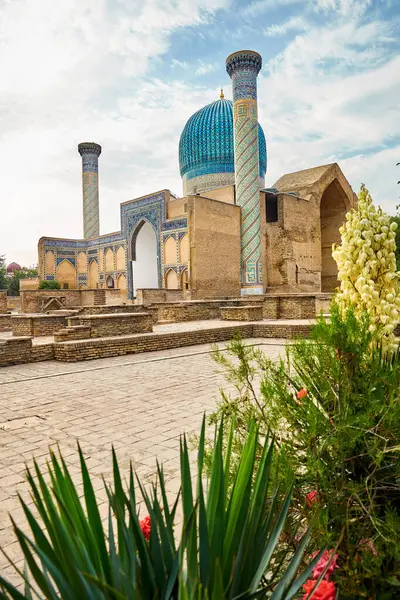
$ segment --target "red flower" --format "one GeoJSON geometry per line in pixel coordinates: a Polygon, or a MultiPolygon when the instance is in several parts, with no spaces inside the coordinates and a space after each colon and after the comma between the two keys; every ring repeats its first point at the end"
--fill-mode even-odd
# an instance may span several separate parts
{"type": "Polygon", "coordinates": [[[296,396],[298,400],[299,399],[300,400],[306,397],[308,394],[307,390],[305,388],[301,388],[303,389],[300,389],[296,396]]]}
{"type": "MultiPolygon", "coordinates": [[[[324,580],[329,580],[333,572],[337,567],[337,561],[338,555],[336,554],[332,557],[334,550],[325,550],[323,554],[318,562],[314,567],[312,572],[315,579],[318,579],[329,563],[327,570],[324,576],[324,580]]],[[[318,555],[318,550],[313,554],[313,558],[318,555]]]]}
{"type": "Polygon", "coordinates": [[[144,519],[139,522],[140,527],[143,533],[146,540],[149,540],[150,536],[151,528],[151,523],[150,516],[146,516],[144,519]]]}
{"type": "MultiPolygon", "coordinates": [[[[312,596],[312,600],[335,600],[336,594],[335,590],[335,586],[333,582],[322,580],[319,584],[315,592],[312,596]]],[[[306,593],[301,600],[307,600],[309,599],[314,588],[317,580],[309,580],[302,586],[306,593]]]]}
{"type": "Polygon", "coordinates": [[[310,506],[311,506],[318,501],[318,493],[315,491],[311,491],[307,494],[306,495],[306,503],[310,506]]]}

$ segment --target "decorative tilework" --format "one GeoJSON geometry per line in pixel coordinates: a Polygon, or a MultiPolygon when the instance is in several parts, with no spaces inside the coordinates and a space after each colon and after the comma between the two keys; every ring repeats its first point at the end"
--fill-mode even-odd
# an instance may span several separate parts
{"type": "Polygon", "coordinates": [[[257,114],[257,76],[261,66],[261,58],[259,54],[248,51],[242,51],[229,56],[226,62],[226,69],[232,80],[234,104],[234,130],[236,201],[241,207],[241,279],[242,289],[248,287],[262,289],[262,267],[260,197],[259,168],[259,142],[257,114]]]}
{"type": "Polygon", "coordinates": [[[75,258],[67,257],[57,257],[56,263],[57,267],[61,262],[66,261],[70,262],[74,267],[75,265],[75,258]]]}
{"type": "MultiPolygon", "coordinates": [[[[179,156],[181,176],[188,180],[192,178],[213,173],[234,173],[234,144],[233,121],[233,106],[231,100],[221,99],[206,106],[194,114],[187,122],[181,136],[179,146],[179,156]]],[[[260,177],[265,178],[267,163],[266,145],[264,133],[259,124],[258,131],[260,151],[259,156],[259,165],[260,177]]]]}
{"type": "Polygon", "coordinates": [[[87,239],[99,236],[99,201],[98,178],[98,158],[101,152],[101,146],[94,143],[83,143],[78,145],[78,150],[82,157],[82,175],[83,197],[83,210],[84,238],[87,239]]]}
{"type": "MultiPolygon", "coordinates": [[[[132,242],[141,223],[147,221],[154,227],[157,239],[157,261],[159,284],[159,288],[163,287],[163,271],[162,267],[163,257],[163,245],[161,242],[164,232],[171,232],[175,230],[183,229],[187,230],[187,218],[166,220],[166,193],[163,191],[156,194],[152,195],[136,200],[121,205],[121,224],[122,234],[127,241],[128,255],[128,261],[132,253],[132,242]]],[[[131,268],[127,267],[127,276],[128,298],[133,299],[133,290],[132,273],[131,268]]]]}

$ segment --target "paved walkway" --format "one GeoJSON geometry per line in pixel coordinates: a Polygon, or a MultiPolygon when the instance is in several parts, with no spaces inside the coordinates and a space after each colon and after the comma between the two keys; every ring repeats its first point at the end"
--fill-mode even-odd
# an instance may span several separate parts
{"type": "MultiPolygon", "coordinates": [[[[156,456],[163,462],[170,493],[179,489],[179,435],[184,431],[189,432],[198,431],[204,411],[212,411],[219,396],[219,387],[230,390],[210,356],[210,346],[200,346],[69,364],[54,361],[0,368],[0,544],[11,557],[23,566],[18,545],[11,528],[8,514],[9,510],[18,523],[24,523],[16,494],[18,489],[28,501],[28,488],[24,478],[24,463],[31,464],[33,454],[41,465],[45,465],[49,447],[55,448],[59,445],[74,477],[80,473],[75,439],[79,438],[87,460],[101,507],[102,516],[106,517],[107,505],[101,475],[111,481],[111,443],[115,446],[121,467],[126,475],[131,459],[141,478],[147,480],[153,476],[156,456]]],[[[246,340],[259,345],[274,359],[282,351],[284,340],[246,340]]],[[[4,557],[0,555],[0,572],[14,580],[13,572],[4,557]]]]}

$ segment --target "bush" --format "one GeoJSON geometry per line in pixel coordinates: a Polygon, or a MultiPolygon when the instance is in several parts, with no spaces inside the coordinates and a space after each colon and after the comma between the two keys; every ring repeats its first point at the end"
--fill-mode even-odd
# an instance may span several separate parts
{"type": "Polygon", "coordinates": [[[39,283],[39,289],[43,290],[50,289],[48,290],[57,289],[61,289],[61,284],[56,280],[41,280],[39,283]]]}
{"type": "Polygon", "coordinates": [[[238,436],[233,451],[234,458],[239,461],[250,418],[255,419],[262,434],[271,430],[278,440],[279,451],[275,458],[283,487],[295,476],[294,500],[290,513],[290,518],[296,521],[304,508],[317,521],[312,540],[316,550],[325,545],[334,548],[337,544],[338,566],[333,578],[339,583],[340,598],[400,598],[400,351],[389,357],[382,352],[379,342],[370,330],[368,316],[364,313],[358,319],[351,308],[343,314],[334,305],[330,324],[321,317],[313,330],[310,341],[300,340],[287,348],[286,358],[274,364],[261,352],[236,340],[228,345],[228,356],[216,349],[215,360],[223,367],[229,381],[235,385],[237,393],[233,398],[223,394],[221,403],[211,420],[235,418],[238,436]]]}
{"type": "Polygon", "coordinates": [[[149,515],[140,523],[138,516],[133,472],[131,467],[128,491],[124,491],[117,459],[113,450],[114,486],[106,486],[109,501],[108,536],[102,523],[88,470],[82,453],[79,449],[85,504],[84,508],[63,459],[52,453],[49,466],[50,486],[36,463],[33,472],[26,470],[35,507],[44,525],[44,532],[28,506],[20,500],[31,530],[29,537],[13,522],[14,529],[31,575],[20,573],[26,579],[25,594],[20,593],[0,575],[3,598],[31,598],[30,592],[35,587],[40,590],[43,598],[118,600],[181,599],[210,600],[264,598],[268,596],[274,600],[295,598],[321,556],[319,555],[304,569],[303,557],[310,538],[310,530],[305,530],[296,550],[288,546],[277,549],[277,542],[285,525],[291,499],[291,490],[282,490],[272,476],[273,443],[264,438],[256,469],[255,458],[260,441],[255,423],[250,424],[248,435],[244,436],[243,450],[233,484],[228,487],[227,476],[234,436],[234,425],[230,428],[227,439],[227,450],[222,450],[223,424],[216,430],[208,492],[204,491],[203,473],[205,426],[203,421],[197,461],[197,487],[193,487],[186,439],[181,440],[181,490],[170,509],[166,495],[163,471],[158,465],[157,481],[150,494],[137,481],[149,515]],[[180,537],[174,532],[174,521],[179,501],[184,525],[180,537]]]}

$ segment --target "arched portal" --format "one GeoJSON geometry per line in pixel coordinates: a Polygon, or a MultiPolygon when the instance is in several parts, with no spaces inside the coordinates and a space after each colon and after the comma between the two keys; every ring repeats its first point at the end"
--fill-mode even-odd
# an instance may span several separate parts
{"type": "Polygon", "coordinates": [[[110,276],[109,276],[106,281],[106,287],[110,289],[110,288],[114,288],[114,281],[112,277],[110,276]]]}
{"type": "Polygon", "coordinates": [[[342,187],[339,183],[337,179],[334,179],[325,190],[322,196],[320,206],[321,238],[321,292],[333,292],[338,285],[337,272],[337,266],[335,261],[332,256],[332,245],[340,243],[341,236],[339,230],[340,226],[345,222],[346,206],[348,199],[342,187]]]}
{"type": "Polygon", "coordinates": [[[159,288],[158,265],[157,238],[154,229],[150,223],[146,221],[142,221],[136,229],[132,237],[132,245],[131,249],[132,263],[133,295],[135,298],[137,289],[144,288],[159,288]]]}

